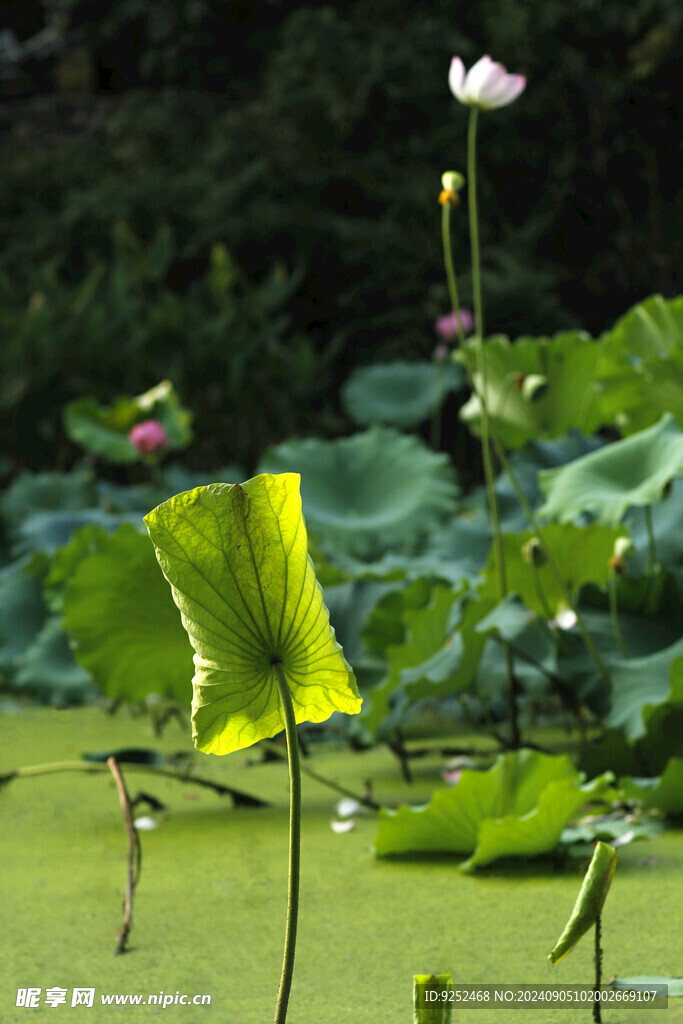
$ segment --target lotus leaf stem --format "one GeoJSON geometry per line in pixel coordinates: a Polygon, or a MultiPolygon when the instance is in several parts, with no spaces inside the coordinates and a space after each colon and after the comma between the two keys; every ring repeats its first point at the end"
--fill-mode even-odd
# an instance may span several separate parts
{"type": "Polygon", "coordinates": [[[301,816],[301,775],[299,746],[294,709],[286,677],[280,661],[274,661],[272,665],[276,677],[286,734],[290,780],[289,876],[288,881],[288,899],[282,971],[273,1024],[285,1024],[293,973],[298,919],[300,876],[301,816]]]}

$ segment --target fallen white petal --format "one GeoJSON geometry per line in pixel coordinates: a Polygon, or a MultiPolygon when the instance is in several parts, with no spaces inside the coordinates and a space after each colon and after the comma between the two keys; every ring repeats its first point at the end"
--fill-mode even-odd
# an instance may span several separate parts
{"type": "Polygon", "coordinates": [[[356,800],[352,798],[342,798],[337,804],[335,809],[338,817],[343,819],[348,818],[356,814],[365,812],[365,808],[356,800]]]}
{"type": "Polygon", "coordinates": [[[331,823],[332,830],[336,833],[344,833],[349,832],[354,829],[356,822],[352,819],[348,819],[343,821],[333,820],[331,823]]]}
{"type": "Polygon", "coordinates": [[[149,816],[142,816],[134,821],[135,828],[139,830],[151,830],[158,827],[158,822],[153,818],[149,816]]]}
{"type": "Polygon", "coordinates": [[[635,837],[635,833],[632,829],[620,836],[610,841],[613,847],[617,847],[626,845],[632,842],[635,837]]]}

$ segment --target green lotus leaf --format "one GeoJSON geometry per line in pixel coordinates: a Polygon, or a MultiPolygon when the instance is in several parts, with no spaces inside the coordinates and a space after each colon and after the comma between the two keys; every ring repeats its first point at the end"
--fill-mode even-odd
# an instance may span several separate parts
{"type": "Polygon", "coordinates": [[[613,328],[600,338],[600,345],[614,353],[633,359],[644,360],[666,357],[679,342],[683,342],[683,295],[671,300],[666,300],[660,295],[654,295],[635,306],[619,319],[613,328]]]}
{"type": "MultiPolygon", "coordinates": [[[[584,818],[581,824],[570,826],[563,830],[561,842],[572,856],[584,857],[591,854],[591,846],[597,840],[620,845],[627,845],[636,840],[656,838],[665,830],[661,820],[650,817],[636,817],[631,813],[624,811],[621,817],[615,817],[612,813],[591,818],[590,821],[584,818]]],[[[621,784],[623,780],[619,781],[620,796],[626,800],[625,791],[621,784]]]]}
{"type": "Polygon", "coordinates": [[[611,775],[604,775],[585,785],[568,756],[553,756],[525,750],[501,755],[490,770],[483,772],[465,770],[453,789],[436,791],[427,805],[419,808],[404,806],[395,811],[384,808],[380,810],[375,852],[379,856],[413,853],[435,853],[472,854],[461,867],[470,871],[506,856],[531,856],[551,851],[557,844],[564,828],[584,804],[602,795],[611,780],[611,775]]]}
{"type": "Polygon", "coordinates": [[[51,616],[46,622],[22,656],[13,684],[18,689],[24,690],[42,701],[60,707],[82,703],[95,697],[97,692],[88,673],[74,659],[67,636],[62,627],[59,616],[51,616]]]}
{"type": "Polygon", "coordinates": [[[672,415],[666,414],[655,426],[584,456],[561,468],[541,471],[539,475],[539,483],[547,499],[538,514],[565,523],[585,512],[590,512],[598,522],[609,525],[617,524],[631,505],[649,505],[662,500],[668,483],[683,469],[683,434],[672,415]]]}
{"type": "Polygon", "coordinates": [[[112,535],[89,535],[88,541],[97,551],[80,558],[65,587],[62,598],[64,615],[63,625],[69,635],[74,655],[78,663],[89,672],[99,689],[109,697],[137,702],[150,694],[158,694],[184,702],[191,698],[192,650],[167,587],[158,569],[153,546],[147,536],[126,523],[112,535]]]}
{"type": "Polygon", "coordinates": [[[138,514],[121,514],[113,515],[96,508],[91,508],[72,512],[59,510],[54,512],[40,511],[30,516],[16,529],[16,538],[12,549],[14,554],[18,556],[35,552],[43,552],[52,555],[69,543],[75,533],[87,527],[99,527],[107,533],[111,533],[124,523],[142,524],[142,516],[138,514]]]}
{"type": "MultiPolygon", "coordinates": [[[[559,334],[552,338],[521,338],[512,343],[506,336],[493,336],[485,341],[487,387],[486,392],[487,408],[498,439],[505,447],[518,449],[532,439],[560,437],[573,427],[587,433],[595,397],[595,369],[598,353],[597,346],[586,333],[575,331],[559,334]],[[523,382],[533,376],[545,379],[545,386],[532,397],[524,391],[523,382]]],[[[481,408],[478,396],[474,394],[460,412],[461,419],[480,435],[481,408]]],[[[475,372],[474,379],[478,390],[483,386],[479,373],[475,372]]]]}
{"type": "Polygon", "coordinates": [[[80,468],[69,473],[55,472],[32,473],[24,471],[18,475],[0,498],[0,508],[4,517],[13,524],[18,524],[37,512],[58,510],[71,512],[90,508],[97,505],[97,486],[92,470],[80,468]]]}
{"type": "Polygon", "coordinates": [[[619,779],[619,785],[623,798],[629,800],[639,800],[644,810],[658,809],[669,815],[676,817],[683,816],[683,757],[672,757],[668,762],[664,771],[661,776],[654,778],[625,777],[619,779]]]}
{"type": "MultiPolygon", "coordinates": [[[[581,527],[570,524],[564,526],[550,524],[541,528],[541,536],[550,551],[566,587],[574,599],[583,585],[592,581],[604,587],[609,579],[609,560],[613,553],[616,539],[627,534],[623,527],[608,527],[597,524],[581,527]]],[[[531,566],[525,555],[525,548],[535,536],[531,530],[518,533],[507,533],[502,537],[508,590],[517,593],[527,607],[543,617],[549,610],[554,614],[565,604],[563,593],[548,563],[531,566]]],[[[498,596],[498,583],[493,551],[490,551],[484,578],[478,591],[482,598],[496,601],[498,596]]]]}
{"type": "Polygon", "coordinates": [[[612,706],[605,719],[606,725],[623,730],[629,740],[637,740],[644,736],[648,730],[649,720],[663,704],[683,704],[683,679],[680,667],[683,662],[683,639],[665,649],[649,656],[611,663],[609,670],[613,685],[612,706]]]}
{"type": "MultiPolygon", "coordinates": [[[[349,660],[357,671],[358,664],[367,661],[369,653],[361,635],[366,625],[368,616],[377,604],[392,589],[392,584],[376,580],[357,580],[337,584],[326,587],[324,591],[326,605],[330,614],[330,620],[334,627],[336,636],[349,660]]],[[[379,660],[375,655],[370,657],[374,664],[379,660]]]]}
{"type": "Polygon", "coordinates": [[[67,543],[53,554],[44,582],[44,593],[51,610],[56,611],[61,609],[61,591],[82,560],[87,557],[100,551],[108,535],[108,531],[100,525],[93,523],[81,527],[75,531],[67,543]]]}
{"type": "Polygon", "coordinates": [[[160,466],[153,482],[131,486],[102,481],[98,482],[99,502],[102,508],[115,513],[139,512],[141,517],[159,504],[178,493],[202,485],[208,479],[218,482],[229,482],[243,478],[244,474],[240,468],[234,465],[225,466],[210,472],[189,471],[176,464],[160,466]]]}
{"type": "Polygon", "coordinates": [[[225,754],[276,734],[284,728],[274,666],[279,661],[289,686],[297,722],[326,720],[334,711],[357,713],[361,703],[353,674],[335,637],[307,549],[307,535],[302,513],[298,474],[260,475],[241,485],[215,484],[185,492],[164,503],[144,518],[194,650],[193,739],[202,751],[225,754]]]}
{"type": "Polygon", "coordinates": [[[460,866],[466,872],[487,865],[502,857],[519,856],[535,856],[553,851],[559,843],[563,830],[585,804],[602,798],[613,778],[610,772],[584,785],[567,781],[550,782],[543,790],[533,811],[525,816],[519,817],[513,813],[498,819],[486,819],[480,823],[477,847],[471,857],[460,866]]]}
{"type": "Polygon", "coordinates": [[[517,639],[528,627],[535,617],[525,605],[521,602],[515,593],[510,593],[474,626],[475,630],[480,633],[486,633],[494,631],[504,638],[511,641],[517,639]]]}
{"type": "Polygon", "coordinates": [[[40,573],[35,572],[32,561],[23,559],[0,570],[0,670],[9,671],[19,665],[21,656],[45,623],[46,613],[42,598],[40,573]]]}
{"type": "MultiPolygon", "coordinates": [[[[402,594],[398,604],[389,599],[384,608],[396,606],[399,618],[384,620],[383,627],[392,631],[398,642],[386,646],[387,670],[384,679],[368,691],[359,722],[373,738],[387,728],[386,719],[393,706],[392,725],[398,724],[413,699],[421,699],[420,688],[414,686],[426,676],[430,683],[449,681],[449,692],[456,692],[464,687],[455,676],[463,658],[460,640],[454,646],[449,627],[453,606],[467,587],[465,583],[459,592],[442,585],[430,587],[425,602],[421,602],[424,582],[418,581],[402,594]]],[[[378,621],[376,617],[371,632],[377,637],[378,621]]],[[[430,696],[437,696],[440,690],[432,685],[430,696]]]]}
{"type": "Polygon", "coordinates": [[[683,688],[680,678],[676,678],[675,666],[681,661],[677,658],[671,669],[672,686],[669,696],[659,704],[643,704],[642,717],[646,727],[646,733],[636,740],[628,740],[623,731],[607,727],[598,741],[585,744],[581,753],[579,765],[590,777],[608,768],[623,776],[659,776],[664,772],[670,757],[683,757],[683,688]]]}
{"type": "Polygon", "coordinates": [[[595,847],[591,861],[573,910],[565,929],[548,957],[554,965],[572,950],[581,938],[596,922],[601,912],[612,881],[618,857],[617,851],[607,843],[598,841],[595,847]]]}
{"type": "Polygon", "coordinates": [[[683,339],[676,344],[667,357],[654,356],[642,362],[620,354],[616,357],[605,357],[602,366],[596,371],[599,376],[596,385],[600,393],[595,425],[595,429],[602,425],[614,425],[623,436],[629,436],[649,427],[658,421],[665,412],[672,412],[683,429],[683,339]]]}
{"type": "Polygon", "coordinates": [[[683,299],[666,300],[656,294],[634,307],[595,343],[597,358],[595,370],[595,385],[596,397],[592,405],[592,414],[586,428],[592,432],[605,425],[615,425],[625,437],[655,424],[664,412],[673,412],[683,428],[683,299]]]}
{"type": "Polygon", "coordinates": [[[306,517],[319,543],[332,545],[347,554],[366,558],[377,557],[394,547],[412,544],[432,531],[453,514],[457,492],[448,456],[431,452],[419,439],[385,428],[373,428],[354,436],[333,441],[313,439],[287,441],[268,452],[260,466],[260,472],[270,473],[301,472],[301,490],[306,517]]]}
{"type": "Polygon", "coordinates": [[[68,404],[64,412],[64,424],[66,432],[70,439],[91,453],[105,458],[111,462],[124,464],[138,461],[142,458],[127,436],[134,425],[147,420],[156,420],[163,426],[171,449],[185,448],[192,438],[190,426],[191,414],[181,406],[177,395],[170,381],[164,381],[148,391],[135,397],[123,396],[117,398],[111,406],[102,406],[92,397],[79,398],[68,404]]]}
{"type": "Polygon", "coordinates": [[[440,407],[448,393],[460,389],[465,383],[465,370],[451,361],[441,364],[430,362],[395,362],[357,368],[345,382],[341,393],[342,403],[348,415],[361,426],[383,424],[400,428],[411,428],[428,419],[435,409],[440,407]]]}

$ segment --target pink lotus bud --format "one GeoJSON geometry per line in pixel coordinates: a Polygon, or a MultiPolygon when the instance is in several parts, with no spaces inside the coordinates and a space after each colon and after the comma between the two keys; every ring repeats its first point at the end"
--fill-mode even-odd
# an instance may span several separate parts
{"type": "MultiPolygon", "coordinates": [[[[458,328],[457,317],[454,311],[437,319],[434,325],[435,331],[438,336],[445,341],[451,341],[457,338],[458,334],[458,328]]],[[[474,322],[472,314],[470,310],[464,307],[460,309],[460,315],[463,332],[466,334],[470,332],[474,326],[474,322]]]]}
{"type": "Polygon", "coordinates": [[[168,436],[162,424],[155,420],[148,420],[135,425],[128,434],[129,439],[140,455],[145,456],[161,452],[168,447],[168,436]]]}
{"type": "Polygon", "coordinates": [[[462,60],[456,57],[452,59],[449,75],[449,87],[456,98],[463,104],[485,110],[489,110],[508,105],[520,95],[526,86],[526,79],[523,75],[509,74],[503,65],[495,62],[488,56],[483,56],[466,74],[462,60]]]}

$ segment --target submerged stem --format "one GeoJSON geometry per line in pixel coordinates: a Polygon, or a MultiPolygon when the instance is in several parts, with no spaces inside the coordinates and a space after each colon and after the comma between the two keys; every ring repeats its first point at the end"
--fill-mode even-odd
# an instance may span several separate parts
{"type": "Polygon", "coordinates": [[[277,661],[272,664],[276,677],[286,732],[290,782],[289,870],[287,914],[282,971],[273,1024],[285,1024],[293,973],[298,918],[300,871],[301,805],[301,776],[299,746],[294,711],[290,692],[281,662],[277,661]]]}

